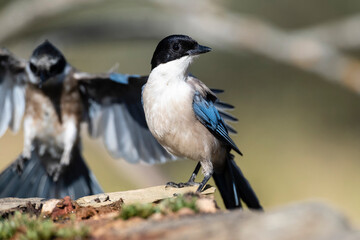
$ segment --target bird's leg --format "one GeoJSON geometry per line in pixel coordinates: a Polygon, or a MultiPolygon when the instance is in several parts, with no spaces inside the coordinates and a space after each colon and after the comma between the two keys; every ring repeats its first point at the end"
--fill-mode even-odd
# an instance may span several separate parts
{"type": "Polygon", "coordinates": [[[195,179],[199,171],[201,166],[200,162],[198,162],[198,165],[197,163],[196,167],[187,183],[190,184],[191,184],[195,183],[195,179]]]}
{"type": "Polygon", "coordinates": [[[192,174],[190,178],[187,182],[183,183],[181,182],[179,183],[169,182],[165,185],[168,186],[178,188],[182,188],[182,187],[198,185],[200,183],[196,183],[195,180],[196,177],[199,171],[201,166],[200,162],[198,162],[198,163],[195,168],[195,169],[192,174]]]}
{"type": "Polygon", "coordinates": [[[22,153],[20,154],[13,164],[14,169],[18,174],[22,174],[25,162],[31,158],[32,145],[35,138],[36,132],[35,128],[34,127],[34,122],[32,117],[31,116],[27,116],[24,120],[24,144],[22,153]]]}
{"type": "Polygon", "coordinates": [[[197,191],[197,192],[201,192],[204,187],[211,177],[212,175],[211,173],[209,174],[205,174],[204,178],[201,183],[200,183],[198,188],[197,191]]]}
{"type": "Polygon", "coordinates": [[[201,191],[204,187],[211,177],[213,173],[213,165],[211,161],[212,160],[205,160],[200,162],[203,169],[204,178],[199,185],[197,192],[201,192],[201,191]]]}
{"type": "Polygon", "coordinates": [[[53,169],[52,173],[53,181],[57,181],[64,170],[70,163],[71,158],[71,154],[74,146],[75,145],[78,134],[77,125],[75,120],[72,116],[68,118],[64,118],[64,125],[63,123],[64,131],[64,148],[59,164],[53,169]]]}

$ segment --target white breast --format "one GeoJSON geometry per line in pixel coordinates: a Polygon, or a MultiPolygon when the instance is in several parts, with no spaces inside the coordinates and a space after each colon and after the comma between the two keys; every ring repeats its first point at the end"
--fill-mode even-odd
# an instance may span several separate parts
{"type": "Polygon", "coordinates": [[[179,127],[186,118],[192,117],[193,114],[191,105],[192,101],[193,92],[192,88],[183,81],[169,81],[165,84],[159,79],[152,80],[150,75],[149,80],[144,89],[143,96],[144,108],[147,122],[151,131],[155,136],[157,138],[161,139],[165,135],[175,131],[177,127],[179,127]]]}
{"type": "Polygon", "coordinates": [[[187,60],[182,58],[165,64],[161,64],[152,71],[146,84],[143,91],[143,101],[145,114],[148,126],[153,135],[166,150],[175,155],[181,157],[185,157],[199,161],[203,159],[208,158],[212,150],[208,146],[213,146],[214,138],[202,124],[197,120],[192,107],[194,92],[195,91],[191,85],[186,82],[187,72],[177,66],[185,66],[187,60]]]}

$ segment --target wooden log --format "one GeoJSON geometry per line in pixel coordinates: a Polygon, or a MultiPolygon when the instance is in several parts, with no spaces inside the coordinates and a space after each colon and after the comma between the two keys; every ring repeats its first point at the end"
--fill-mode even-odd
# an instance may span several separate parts
{"type": "MultiPolygon", "coordinates": [[[[98,207],[110,204],[117,201],[121,199],[124,201],[124,204],[141,203],[148,203],[155,202],[160,200],[189,192],[196,192],[197,186],[179,188],[167,187],[164,185],[160,186],[156,186],[142,189],[133,190],[118,192],[106,193],[88,196],[80,198],[76,202],[81,206],[89,206],[98,207]]],[[[206,195],[211,195],[215,193],[215,188],[208,185],[202,192],[201,194],[206,195]]]]}

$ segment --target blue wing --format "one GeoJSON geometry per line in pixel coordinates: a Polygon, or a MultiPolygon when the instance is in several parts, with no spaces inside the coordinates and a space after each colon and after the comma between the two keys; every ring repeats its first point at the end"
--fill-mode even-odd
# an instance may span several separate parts
{"type": "Polygon", "coordinates": [[[194,96],[193,103],[193,109],[196,116],[199,121],[211,132],[219,139],[223,142],[229,145],[233,149],[241,155],[243,155],[230,137],[229,137],[227,129],[225,123],[216,107],[214,102],[210,100],[205,99],[199,92],[196,92],[194,96]]]}
{"type": "Polygon", "coordinates": [[[149,163],[160,163],[176,159],[166,151],[157,141],[152,135],[147,126],[144,112],[141,101],[141,96],[142,86],[147,82],[147,77],[142,77],[138,75],[131,75],[116,73],[102,75],[78,74],[78,78],[83,100],[87,113],[84,119],[88,122],[89,132],[92,137],[101,137],[107,150],[115,158],[123,158],[129,162],[134,163],[141,161],[149,163]]]}
{"type": "MultiPolygon", "coordinates": [[[[239,120],[227,112],[225,111],[234,109],[234,106],[230,104],[222,102],[219,99],[215,98],[214,100],[213,98],[214,104],[215,106],[223,120],[232,122],[236,122],[239,120]]],[[[231,133],[236,134],[237,132],[231,125],[226,122],[225,123],[226,129],[231,133]]],[[[217,94],[225,92],[223,91],[225,90],[217,89],[210,89],[212,93],[217,94]]]]}

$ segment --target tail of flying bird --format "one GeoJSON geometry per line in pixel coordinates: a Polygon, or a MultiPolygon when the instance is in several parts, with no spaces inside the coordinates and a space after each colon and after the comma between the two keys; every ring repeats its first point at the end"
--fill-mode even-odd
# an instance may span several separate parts
{"type": "Polygon", "coordinates": [[[74,199],[89,195],[97,194],[103,192],[95,177],[88,168],[78,148],[75,148],[72,155],[72,160],[69,165],[64,171],[58,181],[53,181],[53,177],[48,174],[50,170],[51,166],[55,166],[55,160],[47,154],[40,156],[37,151],[33,151],[30,159],[25,162],[23,169],[22,174],[18,174],[15,163],[12,164],[0,174],[0,197],[20,197],[25,198],[37,196],[41,196],[43,198],[62,198],[66,196],[69,196],[74,199]],[[54,164],[49,164],[50,160],[54,160],[54,164]],[[46,160],[46,166],[44,163],[46,160]]]}
{"type": "Polygon", "coordinates": [[[227,209],[237,208],[241,207],[241,200],[251,209],[262,210],[262,207],[255,193],[250,184],[245,177],[240,169],[236,164],[233,158],[235,157],[228,152],[226,164],[222,173],[213,173],[213,178],[219,190],[225,205],[227,209]]]}

